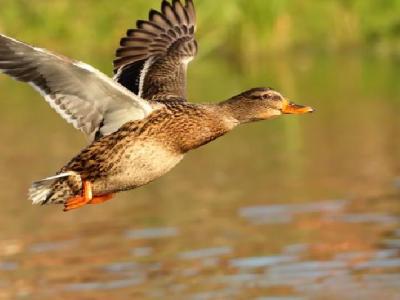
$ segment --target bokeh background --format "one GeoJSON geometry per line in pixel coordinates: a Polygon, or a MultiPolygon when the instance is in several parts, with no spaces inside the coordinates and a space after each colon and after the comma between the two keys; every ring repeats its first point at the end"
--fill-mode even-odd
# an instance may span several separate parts
{"type": "MultiPolygon", "coordinates": [[[[67,124],[27,85],[15,82],[5,76],[0,76],[0,299],[244,299],[267,300],[340,299],[400,299],[400,45],[400,0],[350,0],[197,0],[199,53],[189,70],[189,96],[193,102],[212,102],[225,99],[245,89],[257,86],[271,86],[297,102],[314,106],[319,113],[299,117],[287,116],[279,119],[248,125],[188,155],[184,161],[170,173],[149,185],[117,196],[114,201],[64,214],[59,206],[32,207],[25,196],[31,181],[52,175],[86,144],[84,137],[67,124]]],[[[149,8],[159,8],[159,0],[105,1],[29,0],[0,0],[0,32],[24,41],[88,63],[111,75],[111,62],[120,37],[140,18],[146,18],[149,8]]]]}

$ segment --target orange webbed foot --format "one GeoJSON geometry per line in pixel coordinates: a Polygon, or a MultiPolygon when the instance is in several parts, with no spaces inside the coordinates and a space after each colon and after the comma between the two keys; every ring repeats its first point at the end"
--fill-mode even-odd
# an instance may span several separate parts
{"type": "Polygon", "coordinates": [[[83,187],[82,196],[76,196],[69,199],[68,199],[64,205],[64,212],[79,208],[87,204],[93,199],[91,182],[87,181],[83,181],[83,187]]]}
{"type": "Polygon", "coordinates": [[[103,203],[111,199],[112,199],[113,195],[114,194],[105,194],[107,195],[97,196],[93,197],[92,201],[91,199],[88,204],[98,204],[103,203]]]}

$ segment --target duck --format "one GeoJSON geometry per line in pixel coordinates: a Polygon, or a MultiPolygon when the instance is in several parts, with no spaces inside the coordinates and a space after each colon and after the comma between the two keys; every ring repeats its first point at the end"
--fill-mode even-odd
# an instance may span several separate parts
{"type": "Polygon", "coordinates": [[[196,14],[193,0],[164,0],[161,4],[161,10],[150,10],[148,19],[136,21],[136,28],[130,29],[120,40],[113,63],[114,78],[109,77],[92,66],[25,43],[4,35],[0,34],[0,71],[19,81],[27,83],[40,93],[50,106],[63,118],[88,137],[88,145],[52,176],[32,183],[27,196],[35,204],[61,204],[64,211],[70,211],[91,204],[103,203],[113,198],[116,193],[140,187],[164,175],[177,165],[187,153],[225,135],[239,125],[269,119],[286,114],[303,114],[313,112],[313,108],[293,103],[271,88],[264,87],[252,88],[221,102],[196,104],[188,101],[187,92],[187,68],[198,52],[198,45],[195,37],[196,27],[196,14]]]}

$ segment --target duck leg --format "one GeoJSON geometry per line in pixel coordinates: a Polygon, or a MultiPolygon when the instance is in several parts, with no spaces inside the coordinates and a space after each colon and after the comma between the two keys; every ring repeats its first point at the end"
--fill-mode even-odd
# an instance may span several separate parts
{"type": "Polygon", "coordinates": [[[69,199],[68,199],[64,205],[64,211],[70,211],[70,210],[79,208],[89,203],[93,198],[92,189],[92,185],[90,181],[83,181],[83,183],[82,196],[76,196],[69,199]]]}

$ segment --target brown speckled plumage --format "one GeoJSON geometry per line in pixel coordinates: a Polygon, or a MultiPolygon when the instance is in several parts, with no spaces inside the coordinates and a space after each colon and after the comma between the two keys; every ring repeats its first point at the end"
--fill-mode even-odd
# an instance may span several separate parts
{"type": "MultiPolygon", "coordinates": [[[[94,193],[99,195],[133,188],[148,183],[167,172],[181,160],[186,152],[201,146],[223,135],[236,126],[237,122],[224,114],[218,105],[197,105],[179,101],[175,102],[164,103],[163,108],[155,111],[145,119],[127,123],[113,134],[101,138],[91,144],[69,162],[59,173],[73,171],[80,174],[82,180],[88,180],[94,183],[94,193]],[[124,177],[127,169],[146,171],[142,177],[131,180],[124,177]],[[154,158],[150,152],[159,156],[155,162],[161,168],[154,171],[154,167],[147,161],[148,157],[154,158]],[[140,156],[136,155],[138,146],[143,150],[140,156]],[[110,177],[116,178],[113,183],[108,182],[110,177]],[[136,153],[131,153],[133,148],[136,153]]],[[[53,203],[60,195],[54,195],[46,200],[53,203]]],[[[60,179],[60,181],[68,181],[68,179],[60,179]]],[[[78,184],[80,192],[81,181],[78,184]]],[[[76,181],[72,181],[76,188],[76,181]]]]}
{"type": "Polygon", "coordinates": [[[145,119],[127,123],[113,134],[101,138],[86,148],[61,171],[71,170],[84,173],[87,172],[95,176],[97,171],[99,174],[106,173],[111,169],[114,162],[119,160],[123,154],[125,149],[129,147],[134,143],[151,141],[158,143],[173,154],[180,155],[203,144],[214,137],[218,137],[228,131],[217,115],[213,110],[186,103],[184,104],[171,102],[165,105],[165,107],[154,112],[145,119]],[[94,162],[99,162],[104,162],[99,169],[94,162]],[[109,155],[113,155],[113,160],[109,160],[109,155]]]}
{"type": "Polygon", "coordinates": [[[130,29],[120,43],[114,62],[115,82],[88,65],[65,58],[0,35],[0,70],[16,79],[30,84],[39,90],[52,107],[64,118],[89,137],[91,143],[61,169],[56,175],[33,183],[30,192],[30,199],[35,203],[45,204],[50,203],[65,204],[65,210],[77,208],[89,203],[100,203],[109,200],[112,194],[120,191],[132,189],[145,184],[165,174],[181,161],[187,152],[208,143],[230,131],[240,124],[267,119],[286,113],[300,113],[311,112],[311,108],[290,103],[279,93],[269,88],[254,88],[217,104],[194,104],[186,101],[186,68],[197,52],[197,43],[194,36],[196,19],[193,0],[186,0],[184,4],[179,0],[163,0],[160,13],[151,9],[148,21],[137,21],[137,29],[130,29]]]}

